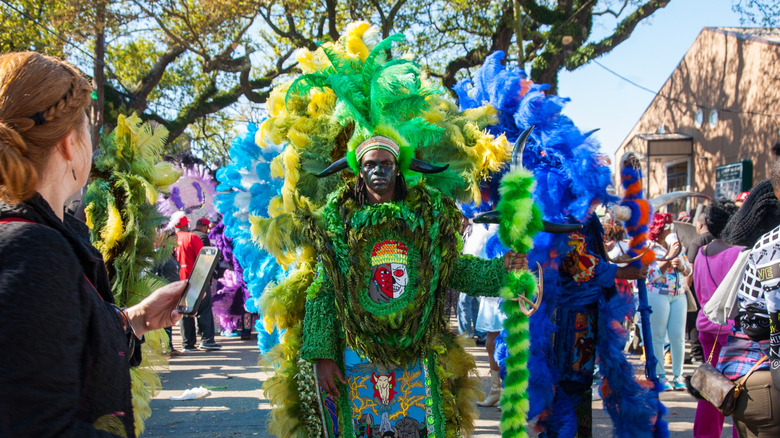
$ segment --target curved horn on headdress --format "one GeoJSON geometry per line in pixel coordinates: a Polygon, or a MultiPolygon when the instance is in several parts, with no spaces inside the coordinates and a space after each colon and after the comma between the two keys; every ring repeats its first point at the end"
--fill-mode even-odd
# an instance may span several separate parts
{"type": "Polygon", "coordinates": [[[597,128],[582,134],[584,138],[587,138],[596,132],[600,130],[600,128],[597,128]]]}
{"type": "Polygon", "coordinates": [[[539,308],[542,302],[543,294],[543,271],[541,265],[537,261],[538,272],[537,270],[538,280],[538,291],[536,300],[533,302],[524,296],[521,295],[511,300],[513,301],[517,301],[519,305],[521,312],[527,317],[529,317],[536,312],[539,308]],[[530,308],[525,307],[524,304],[529,304],[530,308]]]}
{"type": "MultiPolygon", "coordinates": [[[[580,224],[563,224],[551,222],[543,220],[543,230],[544,232],[560,234],[563,233],[569,233],[577,231],[581,229],[584,226],[580,224]]],[[[500,214],[498,210],[492,210],[480,214],[474,217],[472,221],[473,223],[492,224],[500,224],[500,214]]]]}
{"type": "MultiPolygon", "coordinates": [[[[677,248],[673,254],[671,256],[657,259],[657,261],[662,262],[668,262],[674,259],[679,256],[682,250],[682,244],[677,244],[677,248]]],[[[677,238],[678,243],[679,243],[679,236],[676,236],[677,238]]],[[[675,234],[676,235],[676,231],[675,234]]]]}
{"type": "Polygon", "coordinates": [[[649,201],[652,207],[653,211],[657,211],[661,208],[669,204],[677,201],[683,199],[690,197],[698,197],[703,198],[710,200],[710,196],[702,193],[697,192],[683,191],[677,191],[660,195],[650,200],[649,201]]]}
{"type": "Polygon", "coordinates": [[[630,208],[625,206],[616,205],[612,207],[613,211],[613,216],[615,220],[623,221],[627,221],[631,219],[631,215],[632,213],[630,208]]]}
{"type": "Polygon", "coordinates": [[[500,215],[498,210],[492,210],[490,211],[481,213],[475,216],[472,221],[473,223],[490,224],[500,224],[500,215]]]}
{"type": "Polygon", "coordinates": [[[415,158],[412,158],[409,167],[409,169],[417,172],[429,174],[438,173],[445,171],[449,168],[449,164],[445,164],[444,166],[439,166],[435,165],[419,160],[415,158]]]}
{"type": "Polygon", "coordinates": [[[334,162],[323,170],[316,174],[316,177],[321,178],[329,176],[344,170],[349,169],[349,166],[347,162],[346,157],[344,157],[334,162]]]}
{"type": "Polygon", "coordinates": [[[523,168],[523,154],[526,142],[534,128],[533,124],[532,126],[523,131],[516,141],[514,145],[512,155],[510,161],[510,166],[509,170],[513,171],[520,168],[523,168]]]}
{"type": "Polygon", "coordinates": [[[626,254],[620,256],[616,258],[611,257],[607,253],[607,258],[611,263],[616,264],[631,263],[642,258],[647,252],[651,248],[646,247],[640,254],[634,257],[631,257],[626,254]]]}
{"type": "Polygon", "coordinates": [[[569,233],[573,232],[578,231],[583,228],[583,224],[563,224],[551,222],[543,220],[543,224],[544,226],[543,231],[549,233],[554,233],[558,234],[569,233]]]}

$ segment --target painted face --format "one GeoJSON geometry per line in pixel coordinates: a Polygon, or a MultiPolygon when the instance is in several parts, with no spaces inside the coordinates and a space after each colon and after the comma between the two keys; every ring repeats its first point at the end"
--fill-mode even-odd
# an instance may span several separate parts
{"type": "Polygon", "coordinates": [[[374,274],[373,278],[377,287],[382,293],[388,297],[393,297],[393,275],[389,265],[384,263],[383,265],[379,265],[374,268],[374,274]]]}
{"type": "Polygon", "coordinates": [[[368,152],[362,157],[360,171],[360,175],[365,182],[368,190],[377,197],[383,197],[388,196],[392,200],[395,190],[396,179],[399,171],[395,157],[388,151],[380,149],[376,149],[368,152]]]}
{"type": "Polygon", "coordinates": [[[405,290],[408,283],[408,277],[407,268],[404,264],[396,263],[390,263],[393,282],[393,298],[397,298],[401,296],[405,290]]]}
{"type": "Polygon", "coordinates": [[[387,302],[391,299],[399,298],[404,293],[409,281],[409,279],[406,265],[399,263],[391,263],[387,264],[381,264],[373,267],[371,283],[369,285],[369,294],[374,301],[379,302],[387,302]]]}

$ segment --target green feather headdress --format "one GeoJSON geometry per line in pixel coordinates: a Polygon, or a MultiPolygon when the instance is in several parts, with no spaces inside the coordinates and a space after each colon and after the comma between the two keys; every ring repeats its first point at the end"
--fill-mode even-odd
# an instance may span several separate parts
{"type": "Polygon", "coordinates": [[[395,34],[378,43],[363,61],[360,57],[353,57],[326,45],[321,47],[331,65],[317,71],[300,76],[289,87],[286,98],[286,102],[294,95],[305,95],[315,88],[332,90],[338,99],[334,113],[336,120],[343,125],[354,125],[354,130],[347,144],[347,155],[318,176],[326,176],[349,167],[357,174],[359,165],[356,153],[357,147],[368,139],[377,136],[389,138],[398,146],[397,160],[402,172],[406,174],[410,170],[428,173],[443,171],[446,167],[431,166],[414,158],[416,149],[434,144],[444,134],[444,129],[422,118],[431,106],[430,97],[439,94],[440,90],[424,83],[420,67],[415,62],[402,58],[388,59],[388,53],[394,43],[405,39],[404,34],[395,34]]]}

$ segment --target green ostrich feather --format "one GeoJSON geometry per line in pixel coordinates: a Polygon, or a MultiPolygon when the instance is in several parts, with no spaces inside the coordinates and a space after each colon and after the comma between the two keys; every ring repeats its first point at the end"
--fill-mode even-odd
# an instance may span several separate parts
{"type": "MultiPolygon", "coordinates": [[[[93,245],[102,252],[117,307],[125,307],[135,305],[156,289],[165,285],[168,281],[151,274],[152,267],[169,258],[175,244],[169,240],[155,249],[156,228],[166,220],[155,208],[158,191],[166,189],[171,179],[171,169],[160,161],[161,151],[167,137],[167,130],[143,122],[135,115],[128,117],[120,116],[115,130],[101,138],[100,147],[101,154],[95,161],[91,180],[84,198],[87,221],[93,245]]],[[[162,388],[156,368],[166,363],[160,347],[167,337],[161,329],[146,334],[146,342],[143,346],[143,361],[139,367],[131,369],[132,395],[136,434],[143,433],[145,420],[151,415],[150,400],[162,388]]]]}
{"type": "MultiPolygon", "coordinates": [[[[529,328],[529,319],[521,310],[522,302],[518,303],[514,298],[522,296],[532,300],[536,289],[537,278],[530,271],[515,271],[507,273],[500,295],[503,299],[502,309],[507,316],[504,326],[507,333],[508,356],[506,362],[507,373],[500,401],[502,412],[500,428],[504,438],[522,438],[528,436],[526,428],[529,405],[527,390],[529,375],[527,364],[530,349],[529,328]]],[[[532,248],[533,236],[543,228],[541,211],[534,204],[531,196],[535,186],[532,172],[522,169],[508,173],[503,177],[500,190],[501,198],[497,207],[500,214],[499,237],[503,243],[519,253],[526,253],[532,248]]]]}

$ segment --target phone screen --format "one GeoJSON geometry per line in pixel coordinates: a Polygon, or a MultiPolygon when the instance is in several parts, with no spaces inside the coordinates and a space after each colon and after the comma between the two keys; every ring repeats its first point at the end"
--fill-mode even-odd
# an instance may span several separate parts
{"type": "Polygon", "coordinates": [[[199,254],[189,280],[186,292],[182,296],[178,305],[180,313],[192,313],[195,309],[200,293],[204,288],[214,266],[218,251],[216,248],[204,248],[199,254]]]}

